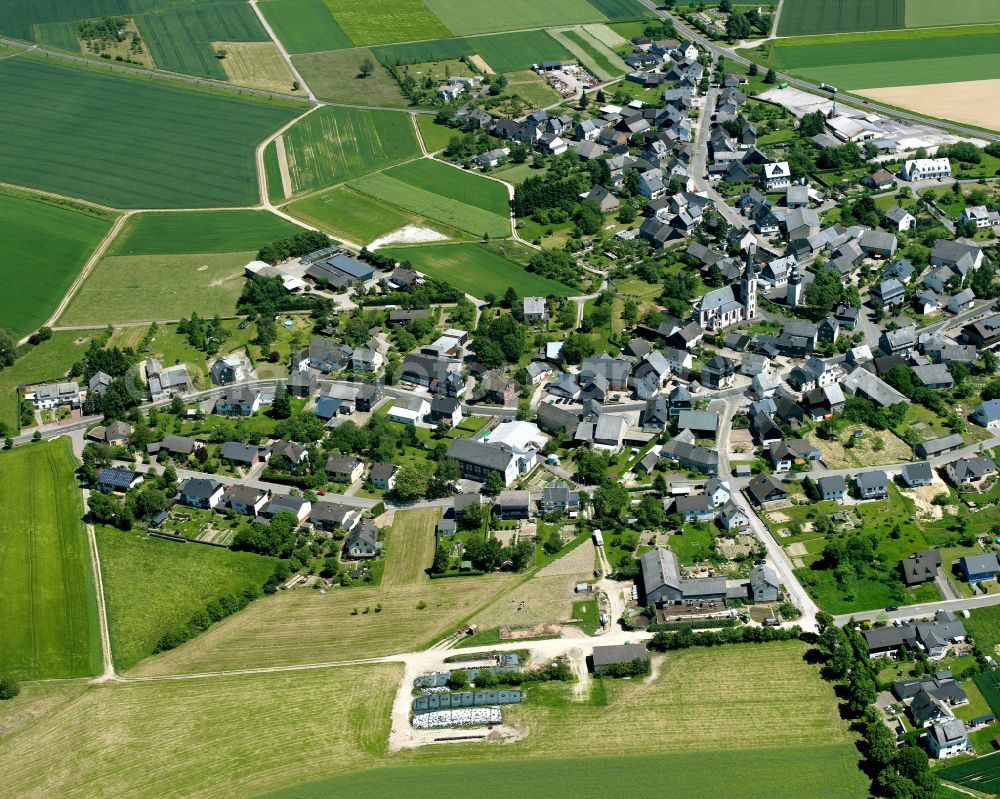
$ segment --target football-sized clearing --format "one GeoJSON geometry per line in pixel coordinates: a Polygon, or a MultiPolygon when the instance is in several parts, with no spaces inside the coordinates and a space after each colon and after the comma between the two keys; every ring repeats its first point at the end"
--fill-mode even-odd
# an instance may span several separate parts
{"type": "Polygon", "coordinates": [[[184,626],[195,611],[202,610],[208,602],[221,596],[239,592],[248,585],[262,585],[273,572],[277,560],[251,553],[194,544],[184,544],[153,538],[135,531],[127,532],[101,526],[96,530],[114,662],[117,669],[124,670],[151,654],[157,641],[166,633],[184,626]]]}
{"type": "Polygon", "coordinates": [[[255,203],[259,200],[254,155],[256,144],[302,109],[298,103],[244,99],[225,93],[187,88],[177,82],[106,74],[95,67],[85,68],[47,61],[30,54],[0,61],[0,172],[7,181],[124,208],[209,207],[255,203]]]}
{"type": "Polygon", "coordinates": [[[517,70],[528,69],[534,64],[548,60],[571,59],[573,54],[563,44],[557,41],[544,30],[531,30],[499,34],[406,43],[372,48],[373,54],[381,64],[409,64],[457,58],[464,56],[479,55],[494,72],[501,73],[517,70]]]}
{"type": "Polygon", "coordinates": [[[433,278],[443,280],[472,295],[482,299],[489,292],[501,297],[509,287],[514,287],[520,296],[571,296],[575,290],[559,282],[528,272],[519,264],[510,260],[482,245],[470,243],[422,245],[408,247],[388,248],[386,253],[400,260],[409,260],[417,270],[433,278]]]}
{"type": "Polygon", "coordinates": [[[502,746],[483,743],[427,747],[395,753],[391,768],[339,778],[270,794],[269,799],[300,799],[347,794],[364,798],[391,795],[406,786],[406,795],[430,799],[447,783],[450,796],[471,797],[481,793],[486,780],[495,780],[512,791],[553,799],[581,794],[612,795],[621,790],[621,774],[629,774],[629,792],[639,796],[669,795],[705,799],[746,794],[746,786],[767,773],[767,795],[788,799],[810,796],[856,799],[867,795],[868,780],[858,768],[858,755],[845,722],[839,718],[834,690],[805,659],[806,645],[793,641],[761,645],[728,646],[666,653],[658,676],[648,681],[602,681],[595,684],[590,702],[573,702],[574,686],[547,684],[529,688],[527,702],[504,710],[505,722],[526,732],[525,738],[502,746]],[[583,753],[628,752],[610,757],[566,755],[583,753]]]}
{"type": "Polygon", "coordinates": [[[381,586],[388,588],[425,583],[429,580],[425,569],[430,567],[434,556],[436,540],[435,528],[442,512],[437,507],[416,510],[396,511],[387,543],[387,560],[381,586]]]}
{"type": "Polygon", "coordinates": [[[409,114],[386,111],[356,110],[326,106],[299,121],[282,135],[293,189],[296,194],[345,181],[421,154],[409,114]]]}
{"type": "Polygon", "coordinates": [[[755,49],[742,52],[766,63],[813,80],[836,84],[838,88],[857,89],[904,86],[1000,78],[1000,25],[973,26],[830,36],[814,36],[768,42],[755,49]]]}
{"type": "Polygon", "coordinates": [[[103,258],[85,280],[58,322],[63,325],[77,325],[121,322],[174,320],[189,317],[193,311],[204,317],[216,314],[231,315],[243,287],[243,267],[257,256],[254,250],[240,253],[214,253],[124,256],[111,256],[103,258]]]}
{"type": "Polygon", "coordinates": [[[794,36],[811,34],[898,29],[905,27],[904,6],[912,0],[785,0],[779,22],[778,35],[783,36],[794,36]]]}
{"type": "Polygon", "coordinates": [[[274,42],[214,42],[217,49],[226,51],[227,55],[221,62],[229,81],[235,84],[301,96],[306,94],[301,87],[294,89],[295,77],[274,42]]]}
{"type": "Polygon", "coordinates": [[[938,0],[905,0],[905,19],[907,28],[973,24],[988,22],[1000,22],[1000,5],[994,0],[963,0],[959,3],[942,3],[938,0]]]}
{"type": "Polygon", "coordinates": [[[339,26],[356,45],[364,45],[447,37],[451,32],[422,0],[367,0],[363,4],[353,0],[324,0],[339,26]]]}
{"type": "Polygon", "coordinates": [[[984,102],[984,98],[1000,97],[1000,79],[995,78],[988,80],[976,80],[953,83],[929,84],[917,86],[903,86],[860,90],[856,93],[875,100],[895,106],[905,108],[937,118],[951,120],[993,130],[1000,130],[1000,103],[984,102]]]}
{"type": "Polygon", "coordinates": [[[74,202],[53,199],[25,192],[0,189],[0,273],[4,278],[4,291],[0,301],[0,325],[20,334],[29,333],[45,322],[75,279],[90,255],[109,231],[115,219],[113,213],[74,202]]]}
{"type": "Polygon", "coordinates": [[[90,338],[86,333],[56,331],[50,339],[30,349],[16,361],[14,365],[0,370],[0,422],[6,424],[9,430],[16,431],[18,427],[17,402],[16,389],[18,385],[62,379],[74,364],[84,356],[90,338]]]}
{"type": "Polygon", "coordinates": [[[541,3],[530,0],[508,0],[502,3],[495,3],[490,0],[426,0],[426,5],[457,35],[488,33],[499,31],[528,29],[589,22],[604,22],[607,18],[595,6],[585,0],[551,0],[541,3]]]}
{"type": "Polygon", "coordinates": [[[381,763],[390,727],[391,705],[403,668],[398,664],[381,664],[287,673],[222,676],[209,679],[98,685],[2,740],[5,758],[4,795],[11,797],[43,796],[82,799],[103,796],[156,799],[166,795],[212,799],[249,796],[334,772],[365,768],[381,763]]]}
{"type": "Polygon", "coordinates": [[[84,525],[82,497],[74,476],[76,465],[68,438],[35,444],[0,453],[0,543],[0,593],[4,598],[4,622],[0,627],[0,673],[23,679],[82,677],[99,672],[101,659],[92,569],[84,525]]]}
{"type": "MultiPolygon", "coordinates": [[[[509,219],[492,212],[442,195],[434,190],[421,188],[383,173],[375,173],[348,184],[355,190],[412,213],[418,213],[435,222],[457,228],[478,237],[487,234],[491,239],[510,237],[511,228],[509,219]]],[[[472,175],[455,170],[457,174],[472,179],[483,180],[472,175]]]]}
{"type": "Polygon", "coordinates": [[[402,94],[398,84],[384,67],[375,61],[373,53],[366,47],[353,49],[311,53],[294,56],[293,62],[312,91],[319,99],[348,104],[406,108],[410,103],[402,94]],[[360,68],[366,59],[372,59],[376,65],[374,71],[366,77],[361,77],[360,68]]]}
{"type": "Polygon", "coordinates": [[[136,675],[160,675],[310,663],[322,663],[381,656],[423,648],[436,638],[454,631],[465,618],[511,585],[517,578],[509,573],[476,577],[445,579],[400,586],[337,588],[324,594],[308,589],[286,592],[259,600],[243,611],[215,625],[199,637],[170,652],[150,658],[133,670],[136,675]]]}
{"type": "Polygon", "coordinates": [[[323,0],[262,0],[258,6],[288,52],[293,54],[302,53],[310,53],[352,47],[352,42],[333,18],[323,0]]]}
{"type": "Polygon", "coordinates": [[[266,243],[301,232],[301,228],[267,211],[245,210],[221,211],[144,213],[131,216],[108,250],[108,255],[144,255],[190,253],[229,253],[246,250],[256,250],[266,243]]]}

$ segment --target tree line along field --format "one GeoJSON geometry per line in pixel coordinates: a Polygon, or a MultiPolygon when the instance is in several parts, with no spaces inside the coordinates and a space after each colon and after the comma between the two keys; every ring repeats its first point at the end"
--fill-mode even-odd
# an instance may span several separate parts
{"type": "Polygon", "coordinates": [[[209,546],[178,543],[101,526],[96,529],[113,657],[116,669],[126,670],[153,653],[156,642],[165,634],[186,624],[193,613],[204,608],[208,602],[226,594],[238,593],[249,584],[261,586],[274,571],[275,559],[247,552],[236,552],[209,546]]]}
{"type": "Polygon", "coordinates": [[[769,42],[755,49],[745,52],[766,63],[815,81],[823,81],[848,89],[861,89],[986,79],[1000,77],[1000,26],[978,26],[898,31],[870,34],[850,34],[833,37],[807,37],[769,42]]]}
{"type": "Polygon", "coordinates": [[[123,208],[211,207],[255,204],[258,200],[254,149],[258,143],[302,109],[298,103],[241,99],[228,93],[189,89],[173,82],[108,74],[95,67],[87,68],[52,62],[30,54],[0,60],[0,172],[6,181],[123,208]]]}
{"type": "Polygon", "coordinates": [[[0,453],[0,529],[0,593],[4,598],[4,622],[0,627],[0,672],[21,679],[38,679],[92,676],[100,670],[100,648],[92,569],[82,517],[82,498],[75,479],[75,462],[67,438],[41,443],[0,453]]]}
{"type": "Polygon", "coordinates": [[[395,112],[347,109],[326,106],[310,114],[285,131],[282,136],[293,193],[298,194],[348,180],[420,155],[419,144],[409,115],[395,112]]]}
{"type": "Polygon", "coordinates": [[[110,230],[115,220],[112,212],[74,202],[58,200],[24,192],[0,189],[0,271],[5,279],[5,290],[0,299],[0,327],[5,327],[20,335],[30,333],[44,323],[77,276],[90,255],[110,230]]]}
{"type": "Polygon", "coordinates": [[[383,249],[385,253],[398,259],[411,261],[416,269],[433,278],[447,281],[459,289],[482,299],[489,292],[501,297],[508,287],[514,287],[520,296],[571,296],[576,290],[556,281],[527,271],[519,264],[500,255],[481,244],[465,243],[418,245],[383,249]]]}

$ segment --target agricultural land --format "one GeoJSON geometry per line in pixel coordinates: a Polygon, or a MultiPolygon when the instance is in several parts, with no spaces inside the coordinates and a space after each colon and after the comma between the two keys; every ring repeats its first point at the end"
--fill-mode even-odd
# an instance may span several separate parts
{"type": "Polygon", "coordinates": [[[100,671],[100,648],[97,631],[97,616],[91,562],[81,512],[81,497],[74,478],[75,462],[68,442],[63,440],[0,454],[0,482],[4,487],[0,508],[0,580],[7,619],[0,629],[0,671],[22,679],[43,679],[90,676],[100,671]]]}

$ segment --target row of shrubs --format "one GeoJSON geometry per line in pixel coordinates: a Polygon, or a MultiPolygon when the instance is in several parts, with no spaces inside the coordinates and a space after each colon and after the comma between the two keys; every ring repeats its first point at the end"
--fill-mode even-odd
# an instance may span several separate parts
{"type": "Polygon", "coordinates": [[[647,630],[654,633],[659,632],[678,632],[686,630],[691,631],[698,629],[708,629],[729,628],[737,626],[739,623],[737,619],[733,618],[726,618],[722,619],[709,619],[694,621],[680,621],[661,623],[654,622],[648,625],[647,630]]]}
{"type": "Polygon", "coordinates": [[[682,630],[678,632],[657,632],[647,644],[648,649],[661,652],[698,646],[708,647],[736,643],[759,643],[797,639],[802,636],[802,630],[797,625],[790,628],[772,627],[753,627],[747,626],[721,630],[695,633],[690,630],[682,630]]]}

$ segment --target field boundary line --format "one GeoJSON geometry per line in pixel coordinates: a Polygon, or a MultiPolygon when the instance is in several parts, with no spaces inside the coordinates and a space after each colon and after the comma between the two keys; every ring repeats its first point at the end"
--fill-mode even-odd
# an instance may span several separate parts
{"type": "Polygon", "coordinates": [[[85,206],[100,210],[107,211],[117,214],[123,213],[125,209],[116,208],[92,201],[68,195],[61,194],[23,185],[0,181],[0,188],[5,188],[20,191],[31,194],[58,200],[76,203],[85,206]]]}
{"type": "MultiPolygon", "coordinates": [[[[138,212],[130,210],[122,212],[107,234],[94,251],[70,287],[64,295],[57,307],[47,320],[44,326],[52,327],[65,311],[68,305],[78,292],[83,283],[103,256],[113,241],[121,231],[128,219],[138,212]]],[[[24,337],[20,343],[26,342],[28,337],[24,337]]]]}
{"type": "Polygon", "coordinates": [[[250,0],[250,5],[264,29],[276,46],[280,54],[305,92],[309,100],[315,103],[317,99],[315,95],[295,66],[289,54],[269,23],[265,16],[258,6],[258,0],[250,0]]]}
{"type": "Polygon", "coordinates": [[[284,199],[289,199],[293,194],[283,135],[278,135],[275,140],[275,148],[284,199]]]}
{"type": "Polygon", "coordinates": [[[410,119],[423,157],[430,157],[431,153],[427,149],[426,145],[418,124],[416,114],[410,112],[410,119]]]}
{"type": "MultiPolygon", "coordinates": [[[[95,588],[98,616],[99,631],[101,644],[103,669],[101,675],[94,682],[106,682],[116,679],[111,647],[100,558],[94,527],[91,523],[85,523],[86,528],[95,588]]],[[[84,512],[86,512],[89,492],[85,488],[82,492],[84,512]]]]}

